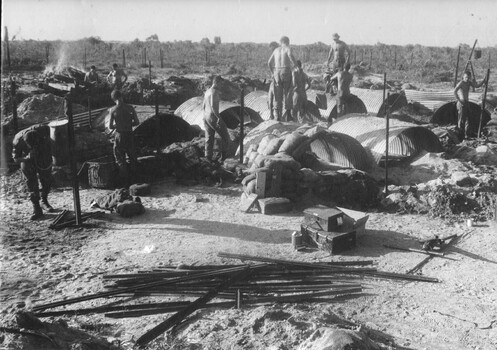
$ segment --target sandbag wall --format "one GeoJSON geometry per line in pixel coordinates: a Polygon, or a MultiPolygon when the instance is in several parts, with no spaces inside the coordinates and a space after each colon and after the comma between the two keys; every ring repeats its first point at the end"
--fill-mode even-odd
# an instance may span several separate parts
{"type": "Polygon", "coordinates": [[[376,200],[378,188],[375,181],[364,172],[355,169],[367,170],[372,162],[366,152],[357,141],[347,137],[341,139],[338,133],[331,133],[319,127],[302,126],[292,131],[288,130],[288,125],[283,125],[280,133],[279,128],[270,128],[271,132],[266,135],[257,143],[250,144],[244,158],[244,163],[249,166],[249,175],[243,179],[242,184],[247,194],[256,193],[260,198],[269,197],[284,197],[296,202],[309,192],[323,198],[324,202],[364,209],[373,204],[376,200]],[[326,153],[322,148],[326,144],[326,153]]]}

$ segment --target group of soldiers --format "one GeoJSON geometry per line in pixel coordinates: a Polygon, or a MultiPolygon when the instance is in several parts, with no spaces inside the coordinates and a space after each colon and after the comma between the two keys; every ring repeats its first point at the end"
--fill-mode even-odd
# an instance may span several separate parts
{"type": "MultiPolygon", "coordinates": [[[[305,116],[306,112],[305,108],[307,99],[306,91],[310,88],[310,79],[303,71],[301,61],[296,60],[289,45],[290,42],[288,37],[284,36],[280,39],[280,46],[275,48],[268,61],[268,66],[270,70],[272,77],[269,94],[269,106],[271,113],[271,119],[275,119],[280,121],[291,120],[301,122],[305,116]]],[[[326,91],[337,94],[337,111],[340,116],[343,112],[347,99],[350,94],[349,86],[352,81],[352,75],[349,71],[350,67],[350,50],[345,42],[342,41],[337,33],[333,33],[333,41],[326,61],[329,70],[331,68],[326,77],[326,81],[329,83],[326,91]],[[331,90],[332,82],[336,82],[336,88],[331,90]]]]}
{"type": "MultiPolygon", "coordinates": [[[[13,142],[13,161],[18,164],[24,177],[28,192],[33,208],[33,212],[29,219],[36,220],[43,216],[43,210],[50,212],[55,211],[48,201],[48,194],[53,183],[52,170],[52,159],[50,129],[49,125],[35,125],[16,133],[13,142]]],[[[132,127],[140,124],[135,109],[131,106],[124,103],[121,90],[128,77],[124,71],[114,64],[111,71],[107,76],[107,80],[113,88],[111,97],[115,104],[110,110],[110,119],[109,128],[114,130],[114,139],[113,152],[119,172],[119,177],[124,184],[128,185],[133,182],[137,164],[137,159],[132,131],[132,127]],[[126,157],[130,160],[129,172],[126,157]]],[[[84,82],[91,88],[96,87],[101,83],[95,66],[91,66],[90,71],[85,75],[84,82]]]]}

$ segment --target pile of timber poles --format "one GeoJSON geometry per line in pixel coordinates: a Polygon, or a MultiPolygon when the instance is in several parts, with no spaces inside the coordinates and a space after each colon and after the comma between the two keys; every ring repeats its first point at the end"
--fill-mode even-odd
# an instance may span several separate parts
{"type": "Polygon", "coordinates": [[[368,276],[393,279],[428,282],[439,282],[433,278],[384,272],[372,267],[373,261],[362,261],[319,263],[309,263],[236,254],[220,253],[220,257],[245,261],[249,260],[259,262],[255,264],[229,265],[214,265],[169,267],[136,273],[107,275],[103,278],[109,282],[104,292],[64,300],[43,305],[36,305],[33,309],[37,317],[47,317],[65,315],[80,315],[94,313],[102,313],[111,318],[139,317],[149,315],[172,313],[174,314],[148,331],[136,341],[136,345],[144,346],[163,333],[179,324],[188,316],[199,309],[208,308],[226,308],[258,305],[272,303],[287,303],[298,302],[321,303],[339,302],[363,295],[364,287],[358,281],[368,276]],[[93,308],[51,311],[45,310],[89,300],[120,296],[123,300],[93,308]],[[193,298],[193,300],[180,300],[172,301],[126,305],[127,300],[151,296],[193,298]]]}

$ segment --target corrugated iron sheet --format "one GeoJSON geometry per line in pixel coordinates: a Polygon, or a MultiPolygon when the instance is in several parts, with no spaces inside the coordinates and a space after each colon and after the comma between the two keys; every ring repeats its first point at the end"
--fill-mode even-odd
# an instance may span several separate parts
{"type": "Polygon", "coordinates": [[[350,136],[342,133],[334,132],[320,132],[315,136],[313,141],[309,145],[311,151],[316,154],[319,158],[329,162],[339,164],[343,166],[358,169],[363,171],[367,171],[371,169],[373,165],[373,160],[365,149],[357,140],[350,136]]]}
{"type": "MultiPolygon", "coordinates": [[[[443,105],[449,102],[456,101],[456,99],[453,90],[447,91],[425,91],[411,90],[407,89],[402,91],[404,91],[408,102],[416,102],[433,111],[439,108],[443,105]]],[[[469,101],[479,104],[481,104],[481,93],[474,92],[470,92],[468,97],[469,101]]]]}
{"type": "MultiPolygon", "coordinates": [[[[202,95],[197,97],[194,97],[186,101],[175,110],[174,114],[181,117],[191,125],[198,125],[203,130],[204,128],[202,103],[203,105],[203,99],[202,95]]],[[[236,127],[239,123],[240,105],[236,103],[220,100],[219,110],[221,117],[228,127],[232,129],[236,127]]],[[[244,122],[246,123],[251,121],[259,124],[262,120],[257,112],[255,112],[252,108],[245,106],[245,111],[244,122]]]]}
{"type": "MultiPolygon", "coordinates": [[[[365,105],[368,113],[377,115],[379,117],[383,117],[385,113],[383,101],[383,90],[374,90],[351,87],[350,89],[351,93],[359,97],[365,105]]],[[[407,99],[403,93],[389,92],[388,100],[388,104],[391,112],[399,109],[402,107],[407,105],[407,99]]]]}
{"type": "Polygon", "coordinates": [[[268,96],[268,92],[261,90],[257,90],[251,92],[244,96],[244,105],[252,109],[259,114],[261,118],[265,121],[270,119],[270,114],[268,96]]]}
{"type": "MultiPolygon", "coordinates": [[[[415,156],[422,151],[435,152],[441,152],[443,149],[437,136],[429,130],[423,127],[413,124],[390,119],[389,136],[389,156],[393,157],[406,158],[415,156]]],[[[385,138],[386,130],[385,119],[376,117],[359,115],[349,115],[340,119],[329,127],[329,130],[346,134],[352,136],[361,143],[363,147],[370,151],[377,164],[385,154],[386,146],[385,138]]]]}

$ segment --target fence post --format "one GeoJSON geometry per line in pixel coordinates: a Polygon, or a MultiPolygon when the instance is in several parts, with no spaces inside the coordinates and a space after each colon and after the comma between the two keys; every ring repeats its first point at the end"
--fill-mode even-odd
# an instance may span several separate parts
{"type": "Polygon", "coordinates": [[[48,66],[49,63],[49,58],[50,44],[47,44],[45,48],[46,54],[46,60],[48,66]]]}
{"type": "Polygon", "coordinates": [[[13,120],[13,124],[14,132],[17,133],[18,129],[18,117],[17,112],[16,93],[16,85],[15,80],[11,77],[10,76],[11,92],[11,100],[12,106],[13,120]]]}
{"type": "Polygon", "coordinates": [[[240,150],[240,163],[243,164],[244,150],[243,150],[244,130],[244,86],[242,85],[241,89],[240,116],[241,116],[240,121],[240,142],[239,146],[240,150]]]}
{"type": "Polygon", "coordinates": [[[125,50],[123,48],[122,53],[122,60],[123,68],[127,67],[126,66],[125,50]]]}
{"type": "Polygon", "coordinates": [[[151,60],[149,60],[149,82],[151,86],[152,84],[152,75],[151,64],[151,60]]]}
{"type": "Polygon", "coordinates": [[[373,50],[371,47],[370,54],[370,62],[369,67],[370,65],[370,70],[372,70],[372,62],[373,50]]]}
{"type": "Polygon", "coordinates": [[[9,44],[8,29],[6,25],[5,28],[5,34],[4,39],[6,47],[6,51],[7,63],[10,71],[11,65],[10,53],[9,44]]]}
{"type": "Polygon", "coordinates": [[[163,52],[161,47],[160,50],[160,56],[161,68],[164,68],[163,63],[163,52]]]}
{"type": "Polygon", "coordinates": [[[396,69],[397,65],[397,52],[395,48],[394,50],[394,70],[396,69]]]}

